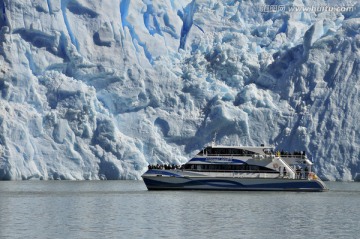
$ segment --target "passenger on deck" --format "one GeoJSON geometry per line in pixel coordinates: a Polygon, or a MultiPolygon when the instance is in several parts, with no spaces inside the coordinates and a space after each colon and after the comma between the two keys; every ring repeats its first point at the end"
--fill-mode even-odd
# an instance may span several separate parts
{"type": "Polygon", "coordinates": [[[296,178],[299,179],[301,178],[301,168],[298,166],[296,169],[296,178]]]}
{"type": "Polygon", "coordinates": [[[305,172],[305,178],[308,178],[309,173],[309,169],[307,165],[304,170],[305,172]]]}

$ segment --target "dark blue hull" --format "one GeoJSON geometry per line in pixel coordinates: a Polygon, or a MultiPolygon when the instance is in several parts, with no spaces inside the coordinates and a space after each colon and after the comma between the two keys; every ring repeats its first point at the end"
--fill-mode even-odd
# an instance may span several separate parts
{"type": "Polygon", "coordinates": [[[144,182],[149,190],[218,190],[241,191],[298,191],[319,192],[328,190],[321,180],[306,180],[286,179],[282,178],[276,179],[254,178],[234,178],[226,177],[222,178],[206,177],[185,177],[153,176],[149,176],[143,175],[144,182]]]}

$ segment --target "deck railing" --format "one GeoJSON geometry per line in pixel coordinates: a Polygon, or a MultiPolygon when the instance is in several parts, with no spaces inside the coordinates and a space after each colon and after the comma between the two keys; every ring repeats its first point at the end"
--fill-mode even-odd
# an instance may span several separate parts
{"type": "Polygon", "coordinates": [[[198,156],[214,156],[218,157],[223,156],[236,156],[249,157],[253,157],[254,155],[259,156],[271,157],[272,156],[279,156],[283,158],[298,158],[305,159],[306,157],[306,155],[292,154],[279,154],[281,155],[275,154],[209,154],[209,153],[207,154],[203,153],[205,154],[200,153],[202,154],[198,154],[198,156]]]}

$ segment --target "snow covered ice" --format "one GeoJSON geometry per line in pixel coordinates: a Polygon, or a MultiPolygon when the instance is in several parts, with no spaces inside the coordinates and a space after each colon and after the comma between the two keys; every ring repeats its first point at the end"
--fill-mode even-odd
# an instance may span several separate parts
{"type": "Polygon", "coordinates": [[[360,59],[360,1],[341,1],[342,6],[353,6],[352,11],[287,11],[292,6],[332,6],[340,3],[332,0],[302,1],[272,0],[271,5],[286,6],[284,11],[260,11],[270,1],[160,0],[1,0],[0,9],[0,179],[138,179],[150,164],[181,164],[205,145],[210,143],[216,131],[218,143],[236,145],[274,145],[277,149],[306,150],[320,176],[332,180],[353,180],[360,172],[360,59]]]}

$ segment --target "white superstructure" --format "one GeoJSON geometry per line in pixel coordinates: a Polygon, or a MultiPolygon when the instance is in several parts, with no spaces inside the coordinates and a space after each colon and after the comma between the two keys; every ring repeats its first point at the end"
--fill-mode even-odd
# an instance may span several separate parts
{"type": "Polygon", "coordinates": [[[291,153],[279,152],[274,152],[271,147],[218,146],[213,145],[207,147],[202,150],[188,162],[180,168],[164,169],[160,166],[152,167],[142,176],[146,185],[149,190],[160,189],[197,189],[230,190],[279,190],[322,191],[327,190],[325,185],[312,171],[312,163],[306,156],[304,152],[295,152],[291,153]]]}

